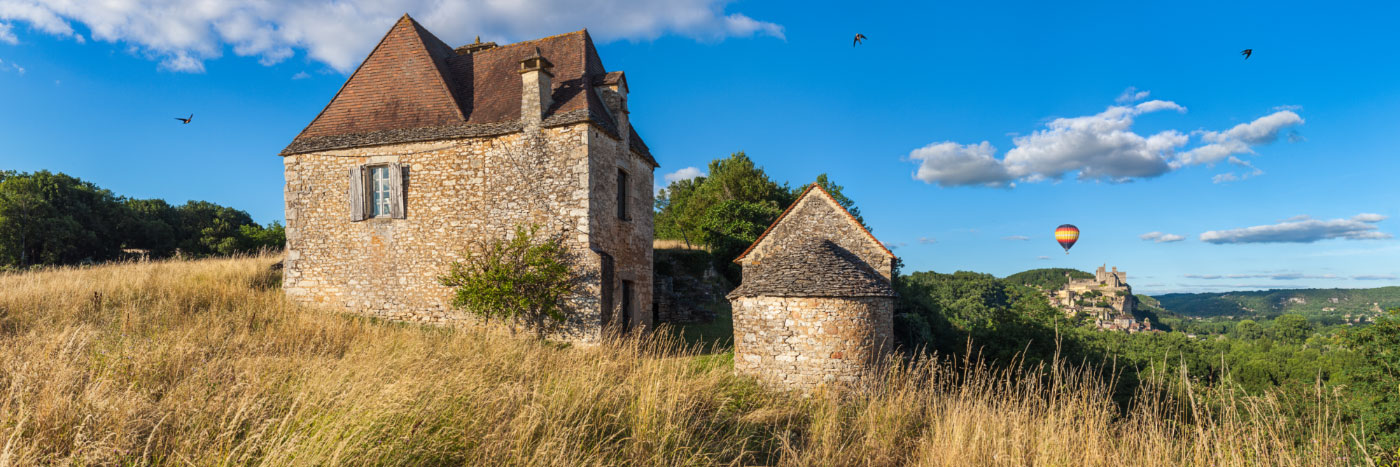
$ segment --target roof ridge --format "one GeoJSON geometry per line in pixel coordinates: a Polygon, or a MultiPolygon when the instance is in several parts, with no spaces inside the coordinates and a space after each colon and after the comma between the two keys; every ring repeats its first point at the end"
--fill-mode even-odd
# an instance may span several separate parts
{"type": "Polygon", "coordinates": [[[501,45],[488,49],[477,52],[479,54],[486,54],[503,49],[516,46],[544,41],[545,41],[581,33],[587,35],[587,29],[585,28],[579,30],[565,33],[557,34],[540,38],[533,39],[501,45]]]}
{"type": "Polygon", "coordinates": [[[819,184],[819,183],[813,182],[806,187],[789,206],[756,238],[757,239],[732,262],[738,263],[750,253],[757,245],[763,241],[774,228],[784,220],[787,216],[814,188],[821,192],[838,209],[872,241],[876,244],[888,255],[892,258],[896,257],[884,244],[874,237],[872,233],[863,225],[828,192],[819,184]]]}
{"type": "Polygon", "coordinates": [[[468,117],[466,111],[463,110],[463,101],[454,90],[455,86],[448,85],[449,81],[456,82],[448,76],[450,72],[446,69],[448,56],[455,54],[451,46],[433,34],[405,12],[404,18],[408,20],[413,27],[418,39],[417,43],[427,55],[437,73],[437,84],[453,104],[453,109],[457,116],[462,122],[466,122],[468,117]],[[436,45],[445,50],[448,55],[436,56],[429,47],[428,40],[436,41],[436,45]]]}

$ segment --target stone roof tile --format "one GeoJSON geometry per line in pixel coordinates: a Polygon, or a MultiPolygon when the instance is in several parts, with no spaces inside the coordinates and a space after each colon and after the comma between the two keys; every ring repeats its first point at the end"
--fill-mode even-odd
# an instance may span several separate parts
{"type": "Polygon", "coordinates": [[[806,297],[892,297],[896,295],[891,283],[852,253],[827,239],[812,238],[789,246],[758,263],[746,266],[741,285],[729,294],[729,298],[752,296],[806,297]]]}

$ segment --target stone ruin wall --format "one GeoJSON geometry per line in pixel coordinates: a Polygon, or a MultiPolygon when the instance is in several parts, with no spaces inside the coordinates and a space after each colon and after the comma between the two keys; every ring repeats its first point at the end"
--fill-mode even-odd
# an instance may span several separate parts
{"type": "Polygon", "coordinates": [[[783,246],[804,238],[827,238],[854,254],[887,279],[892,279],[893,261],[880,244],[870,238],[854,220],[847,220],[848,215],[823,193],[811,193],[799,200],[799,204],[791,208],[791,212],[760,241],[744,260],[745,265],[755,262],[761,262],[763,257],[775,252],[783,246]]]}
{"type": "MultiPolygon", "coordinates": [[[[437,280],[465,250],[486,240],[511,237],[517,224],[539,224],[541,234],[561,234],[588,278],[581,293],[569,301],[577,313],[564,327],[561,337],[584,342],[595,341],[601,336],[599,257],[595,249],[612,247],[619,275],[650,284],[650,251],[641,252],[634,246],[642,236],[650,246],[650,203],[637,204],[643,214],[631,229],[589,223],[588,214],[609,208],[597,205],[597,182],[615,185],[615,177],[599,177],[597,160],[622,160],[620,153],[597,153],[608,147],[597,139],[612,139],[587,123],[546,129],[542,133],[546,151],[525,151],[521,133],[492,137],[390,145],[292,155],[284,158],[287,248],[284,272],[284,290],[293,300],[394,320],[440,324],[473,323],[476,317],[450,308],[451,291],[437,280]],[[406,219],[375,219],[353,222],[349,219],[348,172],[356,164],[396,162],[405,165],[406,219]]],[[[643,176],[631,177],[633,193],[650,193],[652,180],[649,164],[643,176]]],[[[637,313],[650,308],[650,286],[636,288],[637,313]]],[[[615,204],[613,195],[601,200],[615,204]]]]}
{"type": "Polygon", "coordinates": [[[873,370],[881,357],[893,348],[892,331],[893,297],[764,297],[740,297],[732,300],[736,333],[734,345],[736,372],[757,376],[762,381],[784,388],[808,391],[824,384],[853,384],[873,370]]]}

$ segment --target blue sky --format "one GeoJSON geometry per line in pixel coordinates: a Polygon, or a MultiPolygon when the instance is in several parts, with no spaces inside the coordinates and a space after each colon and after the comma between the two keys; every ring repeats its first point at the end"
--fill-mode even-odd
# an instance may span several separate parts
{"type": "Polygon", "coordinates": [[[1171,2],[1158,4],[1018,2],[916,6],[875,2],[602,1],[584,5],[559,0],[435,2],[425,0],[238,3],[138,2],[78,7],[59,2],[0,0],[0,169],[63,171],[129,196],[208,200],[248,210],[260,223],[282,218],[281,148],[313,118],[397,17],[407,11],[449,44],[468,43],[476,36],[505,43],[589,27],[607,67],[628,72],[633,121],[662,164],[656,179],[742,149],[777,179],[802,185],[825,171],[856,200],[875,233],[915,270],[970,270],[1004,275],[1031,268],[1119,266],[1138,292],[1205,291],[1285,287],[1369,287],[1400,284],[1395,136],[1400,133],[1400,53],[1391,22],[1400,12],[1396,4],[1171,2]],[[1079,225],[1083,237],[1067,256],[1053,240],[1053,229],[1064,222],[1079,225]],[[192,114],[195,123],[180,126],[172,117],[192,114]],[[857,48],[849,43],[857,31],[869,39],[857,48]]]}

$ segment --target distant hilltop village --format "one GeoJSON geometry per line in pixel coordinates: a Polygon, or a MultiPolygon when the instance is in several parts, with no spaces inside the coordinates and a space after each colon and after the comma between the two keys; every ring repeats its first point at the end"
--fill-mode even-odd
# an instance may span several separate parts
{"type": "Polygon", "coordinates": [[[1127,273],[1114,267],[1110,270],[1106,270],[1106,264],[1098,267],[1092,279],[1077,279],[1067,276],[1068,281],[1064,288],[1049,292],[1051,302],[1071,317],[1084,313],[1094,316],[1096,326],[1100,329],[1131,332],[1144,332],[1153,330],[1150,320],[1144,318],[1140,323],[1133,315],[1137,301],[1126,279],[1127,273]]]}

